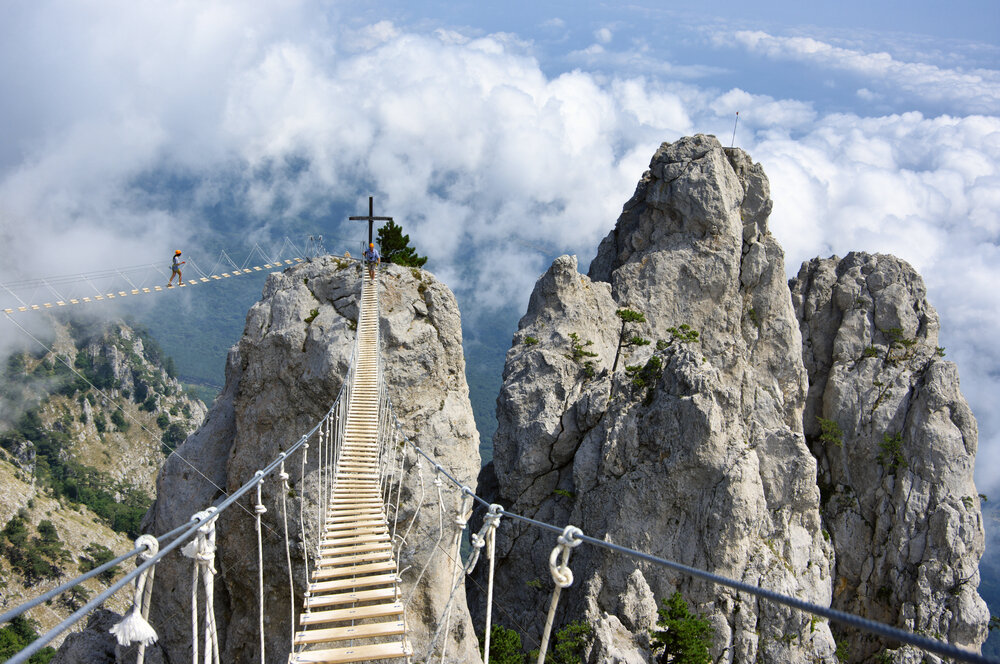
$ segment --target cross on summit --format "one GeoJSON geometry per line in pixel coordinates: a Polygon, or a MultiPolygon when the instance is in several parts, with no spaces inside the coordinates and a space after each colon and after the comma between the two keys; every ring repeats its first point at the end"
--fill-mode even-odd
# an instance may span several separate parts
{"type": "Polygon", "coordinates": [[[368,220],[368,243],[370,246],[373,242],[373,223],[376,221],[393,221],[393,217],[377,217],[373,215],[373,196],[369,196],[369,212],[367,216],[350,216],[349,220],[368,220]]]}

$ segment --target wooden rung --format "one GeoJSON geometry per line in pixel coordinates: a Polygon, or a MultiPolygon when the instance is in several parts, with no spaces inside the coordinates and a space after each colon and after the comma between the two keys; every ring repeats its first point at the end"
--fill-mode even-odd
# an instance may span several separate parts
{"type": "Polygon", "coordinates": [[[358,554],[379,551],[391,551],[391,545],[387,539],[384,543],[371,543],[345,546],[327,547],[321,552],[322,557],[327,555],[334,556],[352,554],[358,554]]]}
{"type": "Polygon", "coordinates": [[[413,653],[412,647],[406,642],[392,642],[388,643],[309,651],[292,654],[289,659],[289,664],[349,664],[355,662],[365,662],[376,660],[410,657],[413,653]]]}
{"type": "Polygon", "coordinates": [[[324,628],[299,632],[295,634],[295,645],[300,645],[333,641],[401,635],[405,633],[405,623],[401,621],[389,621],[344,627],[324,628]]]}
{"type": "Polygon", "coordinates": [[[358,521],[351,523],[346,523],[328,524],[325,529],[327,533],[331,533],[335,531],[367,530],[372,529],[383,528],[387,529],[387,523],[385,519],[367,519],[358,521]]]}
{"type": "Polygon", "coordinates": [[[352,578],[342,578],[331,580],[311,583],[307,586],[310,593],[318,593],[353,589],[383,585],[390,585],[398,583],[399,579],[394,573],[363,576],[352,578]]]}
{"type": "Polygon", "coordinates": [[[328,512],[327,525],[334,524],[350,523],[355,521],[361,517],[366,517],[370,518],[383,516],[381,509],[375,508],[369,509],[351,510],[345,511],[341,510],[328,512]]]}
{"type": "Polygon", "coordinates": [[[312,573],[312,578],[314,582],[318,582],[326,580],[366,574],[374,574],[388,572],[395,572],[396,566],[395,562],[390,559],[386,561],[368,563],[316,570],[312,573]]]}
{"type": "Polygon", "coordinates": [[[342,537],[321,540],[320,549],[327,549],[351,545],[379,542],[389,542],[390,538],[387,531],[380,534],[372,534],[342,537]]]}
{"type": "Polygon", "coordinates": [[[392,560],[392,549],[386,549],[384,550],[352,555],[330,555],[321,557],[316,564],[317,568],[322,568],[346,566],[353,566],[359,563],[370,563],[380,561],[392,560]]]}
{"type": "Polygon", "coordinates": [[[300,615],[300,624],[304,625],[313,624],[320,624],[341,621],[398,615],[403,616],[403,606],[400,601],[361,607],[355,607],[305,613],[300,615]]]}
{"type": "Polygon", "coordinates": [[[353,591],[329,594],[317,595],[305,598],[304,605],[309,608],[325,607],[362,602],[396,600],[400,593],[394,585],[393,587],[359,591],[353,591]]]}

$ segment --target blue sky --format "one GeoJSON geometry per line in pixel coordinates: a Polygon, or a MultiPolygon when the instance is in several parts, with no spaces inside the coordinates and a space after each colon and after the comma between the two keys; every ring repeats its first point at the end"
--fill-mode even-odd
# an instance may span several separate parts
{"type": "Polygon", "coordinates": [[[977,481],[982,492],[1000,495],[1000,415],[993,414],[1000,378],[1000,99],[1000,3],[989,2],[764,2],[640,3],[270,2],[56,2],[6,3],[0,11],[0,240],[7,249],[1,281],[158,261],[212,228],[210,210],[236,182],[244,195],[249,240],[325,209],[363,211],[371,191],[428,255],[435,272],[455,289],[471,317],[483,309],[525,304],[534,280],[558,253],[577,253],[585,264],[615,220],[659,142],[695,132],[714,133],[729,144],[736,110],[741,113],[735,141],[766,167],[776,205],[770,228],[785,248],[789,275],[808,257],[859,250],[896,253],[922,272],[943,322],[941,343],[960,368],[964,391],[980,421],[977,481]],[[183,203],[167,206],[143,184],[163,174],[190,183],[183,203]],[[474,270],[462,258],[475,254],[474,270]]]}

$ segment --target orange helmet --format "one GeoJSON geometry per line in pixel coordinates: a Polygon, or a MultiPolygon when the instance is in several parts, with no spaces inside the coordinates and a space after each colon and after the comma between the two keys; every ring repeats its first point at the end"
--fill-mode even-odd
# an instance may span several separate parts
{"type": "Polygon", "coordinates": [[[374,248],[374,247],[373,243],[369,243],[369,248],[374,248]]]}
{"type": "Polygon", "coordinates": [[[175,250],[175,255],[179,255],[183,252],[180,250],[175,250]]]}

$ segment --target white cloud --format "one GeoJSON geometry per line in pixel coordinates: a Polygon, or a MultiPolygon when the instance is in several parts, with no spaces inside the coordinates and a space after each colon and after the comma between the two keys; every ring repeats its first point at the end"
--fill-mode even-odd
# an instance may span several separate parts
{"type": "MultiPolygon", "coordinates": [[[[0,59],[23,66],[0,68],[0,118],[20,142],[0,146],[0,235],[6,240],[0,280],[78,271],[161,259],[205,223],[193,215],[220,196],[220,181],[240,183],[259,224],[272,220],[276,200],[293,216],[331,198],[365,204],[368,192],[378,195],[380,208],[400,221],[433,269],[474,306],[522,305],[551,253],[577,253],[585,263],[609,230],[659,142],[701,130],[729,143],[735,111],[740,110],[738,140],[770,175],[775,206],[771,228],[786,250],[790,273],[806,258],[851,250],[890,251],[910,261],[923,273],[944,324],[942,343],[961,368],[964,388],[981,422],[983,459],[1000,457],[1000,417],[992,415],[991,395],[1000,389],[1000,353],[989,345],[1000,333],[1000,254],[1000,120],[994,116],[928,118],[915,113],[872,118],[819,113],[808,101],[778,99],[739,89],[719,91],[677,81],[708,70],[699,64],[680,69],[655,58],[640,44],[616,54],[600,46],[571,56],[584,70],[548,75],[516,34],[470,35],[448,30],[427,34],[386,22],[361,25],[340,22],[309,3],[194,3],[165,7],[121,2],[76,7],[33,2],[0,28],[0,59]],[[177,170],[198,183],[191,204],[168,211],[131,184],[158,169],[177,170]],[[255,174],[292,156],[306,165],[294,173],[275,168],[267,180],[255,174]],[[44,45],[61,43],[62,59],[55,60],[44,45]],[[464,256],[476,255],[474,268],[463,272],[464,256]]],[[[892,77],[895,85],[925,93],[934,80],[958,85],[940,92],[968,107],[995,95],[995,71],[966,74],[757,33],[742,33],[745,45],[769,55],[892,77]],[[978,77],[987,84],[973,94],[963,76],[978,77]]],[[[984,491],[998,487],[980,463],[984,491]]],[[[883,94],[885,85],[872,81],[871,94],[883,94]]]]}
{"type": "Polygon", "coordinates": [[[991,69],[959,69],[941,68],[931,64],[898,61],[886,52],[871,53],[838,47],[809,37],[779,37],[760,31],[738,31],[733,35],[718,35],[715,41],[717,45],[727,44],[732,38],[749,51],[774,59],[799,61],[820,67],[850,72],[870,79],[868,87],[903,91],[935,103],[945,104],[961,113],[995,113],[1000,106],[1000,73],[991,69]]]}
{"type": "Polygon", "coordinates": [[[607,27],[602,27],[594,32],[594,38],[602,44],[606,44],[610,43],[613,37],[612,31],[607,27]]]}

